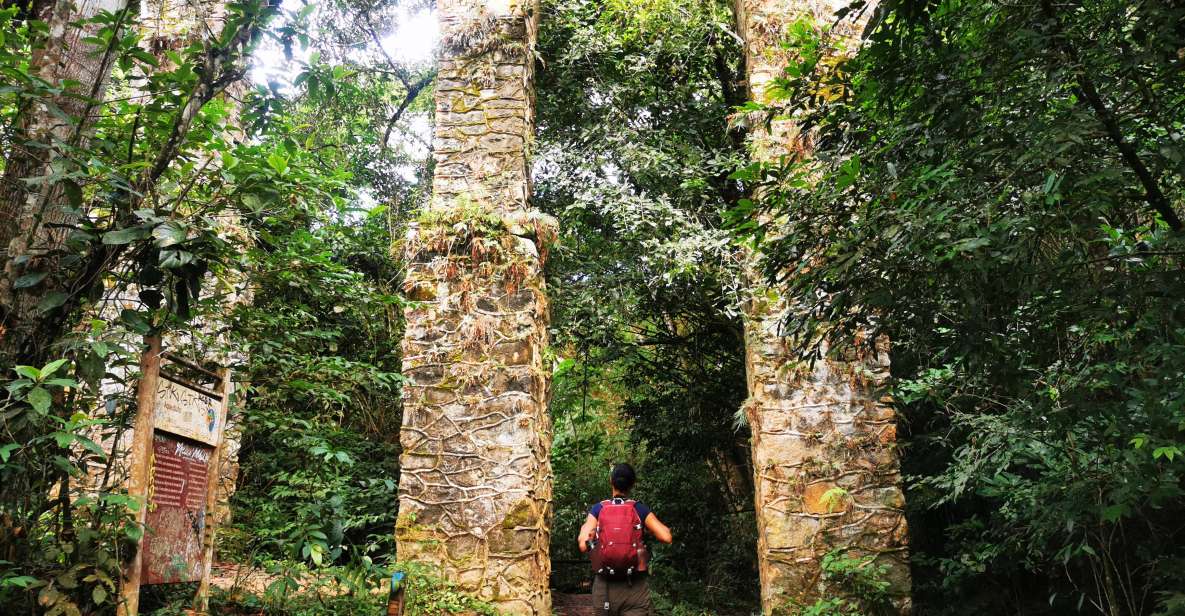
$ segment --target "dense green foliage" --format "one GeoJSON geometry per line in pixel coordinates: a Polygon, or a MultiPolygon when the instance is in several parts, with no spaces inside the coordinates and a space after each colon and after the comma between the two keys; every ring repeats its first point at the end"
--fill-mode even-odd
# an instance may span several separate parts
{"type": "MultiPolygon", "coordinates": [[[[842,340],[863,328],[891,337],[896,391],[908,430],[906,452],[917,599],[924,613],[1180,613],[1185,449],[1185,323],[1180,214],[1185,203],[1183,11],[1173,2],[884,2],[867,45],[837,67],[822,60],[836,43],[812,23],[791,44],[799,57],[780,84],[784,98],[774,113],[790,115],[813,133],[814,156],[746,170],[739,175],[770,190],[760,204],[774,220],[756,233],[772,256],[769,266],[795,296],[820,299],[799,309],[801,331],[842,340]]],[[[804,352],[818,338],[804,334],[804,352]]]]}
{"type": "Polygon", "coordinates": [[[535,188],[537,205],[560,219],[561,238],[549,268],[556,354],[565,360],[556,374],[555,418],[556,524],[552,546],[556,558],[576,559],[575,533],[591,504],[607,497],[607,468],[612,461],[635,462],[639,473],[638,495],[676,534],[676,545],[657,547],[655,589],[681,603],[722,611],[747,609],[756,596],[755,540],[746,431],[733,425],[745,393],[741,327],[733,297],[736,282],[730,238],[721,228],[723,212],[740,194],[728,175],[741,161],[739,135],[729,133],[727,118],[736,104],[742,54],[731,32],[731,12],[728,3],[654,0],[642,2],[557,1],[545,3],[540,45],[543,62],[538,79],[539,162],[535,188]],[[711,544],[693,538],[715,536],[711,544]]]}
{"type": "MultiPolygon", "coordinates": [[[[47,335],[17,349],[3,406],[5,435],[0,461],[5,487],[0,497],[0,603],[6,612],[39,606],[48,613],[105,613],[113,609],[120,564],[142,532],[130,521],[137,504],[126,496],[122,472],[127,450],[109,447],[128,431],[135,408],[136,369],[144,335],[163,334],[170,350],[197,358],[222,358],[236,370],[243,490],[235,508],[239,526],[224,533],[226,555],[281,571],[341,563],[365,574],[364,594],[385,578],[377,565],[391,561],[397,461],[399,301],[395,293],[400,268],[388,258],[389,209],[374,200],[415,198],[396,166],[411,161],[404,148],[382,148],[373,124],[390,121],[388,108],[410,109],[417,96],[387,72],[369,81],[357,76],[370,66],[329,64],[314,53],[298,63],[297,87],[247,87],[222,97],[222,88],[242,77],[248,51],[291,48],[294,40],[308,41],[316,16],[308,10],[273,11],[251,3],[228,5],[233,15],[221,37],[197,35],[156,55],[146,52],[139,19],[127,12],[96,17],[97,38],[84,40],[80,53],[103,43],[114,65],[105,101],[93,101],[92,138],[54,144],[56,158],[44,186],[67,185],[62,202],[45,206],[69,224],[67,242],[27,264],[17,290],[50,290],[28,326],[5,314],[6,335],[26,326],[47,335]],[[326,120],[336,107],[355,114],[326,120]]],[[[55,44],[43,23],[15,7],[4,10],[3,69],[11,84],[0,93],[9,163],[15,164],[36,135],[21,131],[40,104],[54,110],[60,84],[40,82],[27,59],[31,51],[55,44]]]]}
{"type": "MultiPolygon", "coordinates": [[[[195,315],[206,314],[234,289],[237,267],[235,239],[218,221],[253,198],[261,185],[296,196],[321,192],[321,177],[310,185],[292,180],[267,163],[267,152],[235,141],[226,129],[230,106],[217,96],[239,75],[235,61],[246,53],[271,11],[256,2],[234,4],[221,39],[184,41],[157,56],[143,49],[136,18],[130,11],[106,12],[70,28],[89,28],[96,36],[81,41],[77,53],[96,53],[112,66],[107,102],[87,101],[88,124],[62,111],[62,91],[78,84],[46,82],[30,60],[55,43],[45,24],[15,5],[3,7],[0,63],[5,85],[0,93],[7,173],[32,151],[47,147],[28,131],[31,115],[43,111],[92,130],[90,140],[75,137],[53,142],[53,165],[31,168],[38,176],[13,179],[42,192],[37,223],[55,221],[65,241],[10,258],[17,295],[41,298],[31,311],[3,314],[6,399],[2,399],[4,442],[0,447],[0,604],[8,611],[30,611],[35,604],[50,615],[112,609],[120,562],[143,531],[129,522],[137,504],[125,496],[118,470],[122,457],[108,454],[103,446],[124,436],[135,410],[135,372],[144,335],[183,327],[195,315]]],[[[217,347],[215,332],[193,328],[190,337],[176,345],[177,352],[217,347]]]]}
{"type": "MultiPolygon", "coordinates": [[[[254,124],[262,137],[278,148],[301,143],[290,153],[325,174],[336,169],[350,197],[333,207],[286,208],[249,219],[256,239],[248,255],[253,265],[253,301],[238,307],[232,321],[236,347],[245,361],[240,373],[247,387],[242,414],[241,485],[234,501],[236,532],[238,556],[261,563],[297,561],[316,567],[334,564],[364,567],[390,563],[394,556],[393,528],[397,508],[400,359],[398,349],[402,323],[401,266],[388,256],[392,232],[409,208],[400,204],[417,198],[418,188],[399,174],[397,165],[423,166],[423,160],[382,144],[391,109],[422,113],[426,98],[390,74],[390,59],[376,53],[346,57],[339,38],[368,36],[373,27],[357,5],[325,4],[309,16],[321,36],[308,42],[311,53],[307,62],[289,58],[288,65],[299,70],[291,82],[293,90],[258,107],[254,124]]],[[[410,76],[417,67],[395,67],[410,76]]],[[[376,14],[385,7],[371,6],[367,10],[376,14]]]]}
{"type": "Polygon", "coordinates": [[[257,246],[260,268],[252,304],[242,307],[233,322],[246,362],[240,375],[248,385],[242,417],[241,483],[235,503],[237,523],[255,547],[270,556],[308,559],[316,565],[350,559],[349,550],[379,551],[385,558],[391,553],[395,487],[398,480],[398,353],[392,352],[399,339],[397,297],[382,287],[393,279],[385,249],[387,236],[384,218],[371,217],[356,225],[324,223],[313,229],[290,229],[262,235],[257,246]]]}

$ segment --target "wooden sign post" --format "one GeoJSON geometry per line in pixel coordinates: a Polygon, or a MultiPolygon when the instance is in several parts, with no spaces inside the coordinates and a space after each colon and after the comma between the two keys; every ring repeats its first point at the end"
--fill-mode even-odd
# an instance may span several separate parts
{"type": "MultiPolygon", "coordinates": [[[[141,356],[141,375],[137,392],[137,411],[133,424],[132,444],[129,453],[128,496],[140,503],[135,515],[142,541],[148,506],[147,499],[151,451],[154,428],[154,414],[161,359],[161,339],[159,335],[145,337],[146,347],[141,356]]],[[[143,552],[139,547],[123,573],[116,616],[136,616],[138,612],[139,594],[143,564],[143,552]]]]}
{"type": "Polygon", "coordinates": [[[209,580],[213,555],[220,468],[226,446],[225,424],[227,420],[231,385],[229,369],[211,370],[200,364],[160,350],[160,339],[154,338],[142,361],[142,376],[138,392],[138,405],[130,453],[129,495],[142,503],[135,517],[143,533],[136,553],[124,573],[117,616],[137,616],[141,585],[199,582],[194,601],[195,612],[204,614],[208,609],[209,580]]]}
{"type": "Polygon", "coordinates": [[[222,404],[218,421],[221,427],[210,465],[210,477],[207,484],[206,501],[206,530],[203,540],[203,569],[194,604],[194,611],[202,616],[209,613],[209,581],[211,572],[217,523],[217,513],[219,486],[221,479],[221,470],[223,461],[226,455],[227,439],[225,428],[228,416],[229,402],[233,392],[233,384],[230,377],[230,370],[223,367],[221,377],[222,404]]]}

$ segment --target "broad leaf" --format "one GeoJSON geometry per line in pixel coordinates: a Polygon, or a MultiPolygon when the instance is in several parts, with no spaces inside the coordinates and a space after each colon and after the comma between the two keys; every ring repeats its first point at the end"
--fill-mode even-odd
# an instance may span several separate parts
{"type": "Polygon", "coordinates": [[[102,243],[108,245],[125,245],[143,239],[147,237],[147,230],[141,227],[130,227],[104,233],[102,237],[102,243]]]}
{"type": "Polygon", "coordinates": [[[48,312],[61,306],[65,303],[69,296],[66,292],[58,291],[54,291],[43,297],[36,307],[36,311],[43,313],[48,312]]]}
{"type": "Polygon", "coordinates": [[[46,414],[49,410],[52,404],[52,397],[48,390],[41,387],[35,387],[28,392],[26,399],[36,412],[40,414],[46,414]]]}
{"type": "Polygon", "coordinates": [[[28,288],[38,285],[48,274],[48,272],[35,272],[20,276],[13,282],[13,288],[18,289],[28,288]]]}
{"type": "Polygon", "coordinates": [[[152,232],[152,236],[156,239],[155,244],[161,248],[166,248],[184,242],[187,238],[187,231],[184,225],[175,221],[168,221],[155,227],[152,232]]]}

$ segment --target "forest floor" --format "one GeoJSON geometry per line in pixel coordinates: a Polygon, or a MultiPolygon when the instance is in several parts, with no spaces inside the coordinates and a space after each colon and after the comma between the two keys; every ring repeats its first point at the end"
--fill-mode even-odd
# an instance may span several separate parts
{"type": "Polygon", "coordinates": [[[262,595],[274,578],[264,570],[237,563],[227,563],[215,562],[211,568],[210,584],[214,587],[227,591],[240,590],[250,594],[262,595]]]}
{"type": "MultiPolygon", "coordinates": [[[[263,570],[235,563],[214,563],[211,572],[211,586],[227,591],[237,591],[248,594],[262,595],[274,578],[263,570]]],[[[594,616],[595,611],[589,594],[570,594],[555,592],[553,596],[553,609],[557,616],[594,616]]]]}
{"type": "Polygon", "coordinates": [[[560,616],[594,616],[595,611],[589,594],[573,594],[553,593],[553,611],[560,616]]]}

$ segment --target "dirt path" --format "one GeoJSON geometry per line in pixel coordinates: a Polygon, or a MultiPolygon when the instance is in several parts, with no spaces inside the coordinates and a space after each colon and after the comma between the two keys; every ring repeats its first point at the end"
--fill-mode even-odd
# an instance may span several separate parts
{"type": "Polygon", "coordinates": [[[256,569],[246,565],[234,563],[222,563],[216,562],[212,565],[210,582],[213,587],[228,591],[238,589],[251,594],[262,595],[268,586],[275,579],[266,572],[260,569],[256,569]]]}
{"type": "Polygon", "coordinates": [[[555,593],[553,596],[553,609],[555,613],[561,616],[595,616],[595,611],[592,605],[590,594],[569,594],[555,593]]]}

